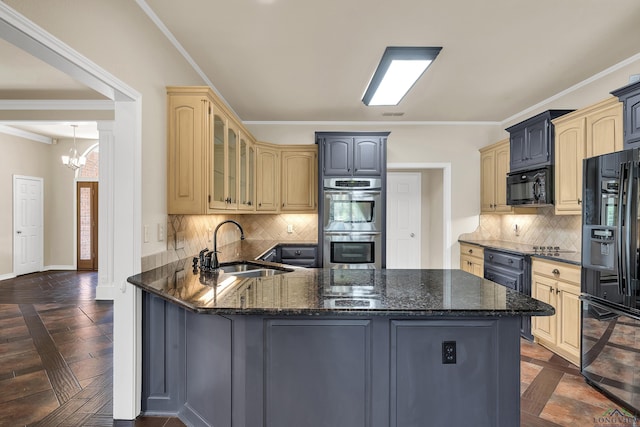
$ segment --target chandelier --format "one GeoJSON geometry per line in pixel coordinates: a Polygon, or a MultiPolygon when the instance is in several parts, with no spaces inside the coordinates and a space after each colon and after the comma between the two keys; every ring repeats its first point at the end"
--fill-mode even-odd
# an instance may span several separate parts
{"type": "Polygon", "coordinates": [[[61,156],[62,162],[63,164],[73,170],[76,170],[86,164],[86,157],[78,155],[76,143],[76,131],[77,125],[71,125],[73,129],[73,148],[69,149],[69,154],[61,156]]]}

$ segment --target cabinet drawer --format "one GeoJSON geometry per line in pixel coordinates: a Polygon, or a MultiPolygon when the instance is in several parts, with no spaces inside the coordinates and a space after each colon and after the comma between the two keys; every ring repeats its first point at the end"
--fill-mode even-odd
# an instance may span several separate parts
{"type": "Polygon", "coordinates": [[[312,268],[316,267],[316,259],[314,258],[282,258],[282,264],[285,264],[295,266],[312,268]]]}
{"type": "Polygon", "coordinates": [[[580,267],[565,263],[542,260],[533,257],[532,264],[532,273],[554,279],[572,283],[579,287],[580,287],[580,279],[581,271],[580,267]]]}
{"type": "Polygon", "coordinates": [[[513,290],[520,291],[522,287],[522,282],[524,278],[524,274],[503,269],[499,267],[485,266],[484,273],[484,278],[509,288],[513,290]]]}
{"type": "Polygon", "coordinates": [[[514,255],[506,253],[489,250],[485,250],[484,255],[484,259],[485,265],[496,265],[515,270],[518,272],[522,272],[524,269],[524,257],[522,256],[514,255]]]}
{"type": "Polygon", "coordinates": [[[316,258],[316,254],[317,250],[316,247],[289,247],[281,247],[281,259],[292,258],[316,258]]]}
{"type": "Polygon", "coordinates": [[[460,243],[460,253],[469,256],[476,258],[483,259],[484,249],[481,247],[473,245],[462,243],[460,243]]]}

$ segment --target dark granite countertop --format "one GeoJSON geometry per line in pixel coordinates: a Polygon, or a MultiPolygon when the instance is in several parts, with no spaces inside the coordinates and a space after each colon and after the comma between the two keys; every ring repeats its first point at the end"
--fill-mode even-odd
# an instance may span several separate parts
{"type": "Polygon", "coordinates": [[[195,312],[234,315],[268,314],[279,315],[394,315],[432,317],[552,315],[555,311],[551,306],[502,286],[459,270],[342,270],[297,268],[288,273],[265,277],[243,277],[225,273],[218,276],[193,272],[190,257],[128,278],[129,282],[142,289],[195,312]]]}
{"type": "Polygon", "coordinates": [[[560,252],[556,254],[542,253],[534,251],[534,245],[497,240],[480,240],[458,239],[459,242],[477,245],[489,249],[494,249],[514,253],[520,255],[528,255],[539,258],[581,266],[581,252],[560,252]]]}

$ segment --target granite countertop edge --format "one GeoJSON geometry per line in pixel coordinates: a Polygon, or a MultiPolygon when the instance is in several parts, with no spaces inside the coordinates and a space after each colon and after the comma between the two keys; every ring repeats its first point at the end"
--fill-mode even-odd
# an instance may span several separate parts
{"type": "MultiPolygon", "coordinates": [[[[252,315],[325,317],[329,316],[370,317],[376,316],[425,318],[472,318],[531,316],[547,316],[555,314],[553,307],[537,300],[457,269],[425,270],[340,270],[296,268],[291,272],[274,276],[278,292],[295,289],[293,297],[283,297],[279,302],[256,300],[245,304],[242,300],[248,286],[254,286],[255,295],[273,291],[274,285],[260,279],[239,278],[226,288],[221,288],[224,276],[213,278],[191,268],[191,258],[188,257],[148,271],[129,277],[128,282],[147,292],[195,313],[226,315],[252,315]],[[336,297],[328,291],[335,283],[350,286],[369,286],[380,304],[368,306],[330,305],[336,297]],[[214,301],[210,297],[215,290],[217,296],[214,301]]],[[[243,257],[233,259],[252,261],[265,249],[263,244],[251,244],[245,247],[241,244],[238,253],[242,253],[243,257]]],[[[348,292],[337,297],[356,300],[362,295],[348,292]]],[[[226,250],[228,256],[238,256],[234,250],[226,250]]]]}
{"type": "Polygon", "coordinates": [[[173,303],[194,313],[214,315],[264,315],[284,317],[328,317],[332,316],[345,317],[374,317],[378,316],[391,317],[442,318],[442,319],[459,318],[511,317],[518,316],[551,316],[555,314],[555,310],[551,306],[538,310],[492,310],[470,309],[362,309],[332,309],[310,308],[234,308],[230,307],[216,308],[206,308],[194,306],[181,299],[173,297],[162,292],[158,292],[155,288],[146,286],[139,283],[131,283],[136,286],[169,302],[173,303]]]}

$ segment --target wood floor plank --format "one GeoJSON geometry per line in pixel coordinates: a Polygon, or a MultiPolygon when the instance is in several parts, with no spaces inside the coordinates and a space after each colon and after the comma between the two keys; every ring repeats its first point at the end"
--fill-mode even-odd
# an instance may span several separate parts
{"type": "Polygon", "coordinates": [[[30,333],[33,339],[34,344],[60,404],[64,403],[81,390],[80,384],[73,372],[58,350],[53,340],[44,326],[33,305],[25,304],[21,304],[20,308],[30,333]]]}
{"type": "Polygon", "coordinates": [[[562,372],[556,370],[545,368],[540,372],[521,396],[521,407],[522,411],[527,412],[536,416],[540,414],[563,376],[562,372]]]}

